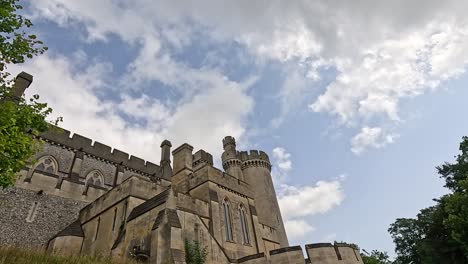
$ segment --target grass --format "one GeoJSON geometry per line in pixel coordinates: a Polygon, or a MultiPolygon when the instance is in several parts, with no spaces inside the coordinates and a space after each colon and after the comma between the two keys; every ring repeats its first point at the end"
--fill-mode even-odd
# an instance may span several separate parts
{"type": "Polygon", "coordinates": [[[109,257],[89,256],[69,256],[71,257],[59,256],[53,255],[39,251],[14,248],[10,247],[0,247],[0,264],[110,264],[115,263],[109,257]]]}

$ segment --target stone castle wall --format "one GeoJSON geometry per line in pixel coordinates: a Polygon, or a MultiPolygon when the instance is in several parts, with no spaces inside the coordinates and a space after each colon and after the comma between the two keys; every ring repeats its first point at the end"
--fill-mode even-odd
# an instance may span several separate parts
{"type": "Polygon", "coordinates": [[[346,264],[351,263],[362,264],[363,261],[360,255],[359,248],[354,245],[342,243],[337,243],[333,244],[329,243],[318,243],[314,244],[309,244],[305,246],[306,252],[308,256],[310,263],[331,264],[346,264]]]}
{"type": "Polygon", "coordinates": [[[128,171],[133,171],[141,175],[146,176],[161,177],[160,170],[160,166],[127,153],[98,142],[75,133],[70,138],[70,132],[66,130],[56,127],[55,127],[39,135],[39,138],[56,145],[63,146],[72,150],[78,150],[86,153],[89,157],[93,157],[98,160],[102,160],[115,166],[120,165],[124,167],[128,171]]]}
{"type": "Polygon", "coordinates": [[[13,245],[33,247],[43,247],[50,238],[77,218],[79,210],[131,176],[138,176],[147,178],[157,181],[165,181],[166,185],[169,181],[159,178],[161,172],[159,166],[127,154],[123,152],[106,146],[102,144],[76,134],[71,137],[69,132],[58,128],[54,128],[38,137],[44,142],[32,158],[32,164],[24,167],[18,175],[15,187],[0,190],[0,245],[13,245]],[[95,172],[102,176],[102,182],[89,184],[86,177],[95,172]],[[38,167],[45,158],[52,161],[53,167],[49,172],[38,167]]]}
{"type": "Polygon", "coordinates": [[[27,247],[41,247],[58,232],[67,226],[77,218],[79,210],[84,207],[87,203],[44,193],[12,187],[5,189],[0,189],[0,245],[14,245],[22,248],[27,247]]]}

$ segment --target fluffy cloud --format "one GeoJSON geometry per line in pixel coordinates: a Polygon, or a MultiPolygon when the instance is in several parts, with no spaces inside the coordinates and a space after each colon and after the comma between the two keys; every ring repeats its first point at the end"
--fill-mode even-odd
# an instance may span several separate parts
{"type": "MultiPolygon", "coordinates": [[[[192,97],[173,105],[161,101],[143,94],[138,97],[132,96],[123,90],[117,100],[104,99],[97,95],[97,91],[104,93],[114,92],[105,78],[112,72],[112,67],[105,63],[91,63],[84,69],[77,68],[70,58],[62,56],[43,55],[18,68],[13,66],[9,69],[14,72],[25,71],[34,75],[33,85],[26,90],[27,96],[38,93],[54,110],[53,116],[63,116],[64,120],[62,127],[149,160],[157,162],[160,156],[159,144],[164,139],[170,139],[175,146],[189,141],[196,148],[204,148],[218,158],[222,150],[221,140],[226,134],[241,138],[245,131],[245,124],[244,120],[253,107],[253,100],[244,92],[252,82],[237,83],[213,74],[204,80],[205,90],[192,97]]],[[[84,63],[89,62],[86,58],[81,58],[84,63]]]]}
{"type": "MultiPolygon", "coordinates": [[[[320,70],[329,67],[336,69],[337,75],[321,95],[309,105],[314,112],[324,112],[336,117],[343,124],[361,129],[378,120],[381,126],[388,123],[400,125],[402,120],[399,105],[401,100],[424,93],[439,86],[442,81],[455,77],[465,72],[468,61],[468,19],[463,11],[468,9],[468,2],[459,0],[440,1],[436,0],[407,2],[402,0],[380,2],[368,0],[356,1],[295,1],[291,3],[277,0],[269,1],[246,1],[224,2],[203,0],[193,4],[177,1],[159,1],[155,3],[149,0],[126,4],[120,1],[92,1],[38,0],[31,3],[34,13],[37,17],[50,19],[65,27],[79,22],[86,27],[88,41],[105,41],[110,34],[115,34],[128,43],[141,46],[140,53],[130,67],[129,78],[133,81],[155,79],[185,87],[200,87],[199,78],[204,78],[203,74],[195,73],[196,77],[185,78],[175,74],[174,68],[184,69],[185,65],[174,61],[169,50],[179,50],[188,46],[202,34],[205,41],[240,43],[260,60],[272,60],[297,65],[296,72],[305,71],[286,82],[279,93],[281,108],[279,116],[271,122],[277,127],[290,111],[294,111],[307,79],[316,80],[320,78],[320,70]],[[295,95],[289,91],[298,91],[295,95]]],[[[188,76],[192,75],[191,68],[185,68],[188,76]]]]}
{"type": "Polygon", "coordinates": [[[279,169],[286,172],[290,171],[292,168],[292,161],[290,160],[291,154],[287,152],[284,148],[278,147],[276,148],[274,148],[272,152],[274,158],[279,169]]]}
{"type": "Polygon", "coordinates": [[[397,134],[386,134],[382,128],[378,127],[363,127],[361,131],[351,140],[351,148],[352,152],[359,155],[364,151],[369,148],[381,148],[389,144],[393,143],[395,139],[399,137],[397,134]]]}
{"type": "Polygon", "coordinates": [[[319,181],[314,185],[300,187],[290,186],[284,186],[281,194],[280,195],[279,203],[281,208],[287,219],[296,219],[302,217],[325,213],[338,205],[340,205],[344,198],[344,194],[342,189],[340,180],[327,181],[319,181]]]}
{"type": "Polygon", "coordinates": [[[341,186],[342,179],[344,181],[344,176],[334,180],[328,181],[319,181],[314,184],[299,187],[289,184],[290,178],[289,174],[293,168],[292,166],[291,155],[287,150],[281,147],[273,148],[273,168],[272,173],[276,189],[278,193],[279,200],[279,204],[288,236],[291,240],[295,240],[304,237],[315,229],[310,222],[310,218],[315,215],[325,213],[340,205],[344,198],[344,193],[341,186]]]}
{"type": "Polygon", "coordinates": [[[360,133],[352,139],[352,152],[361,153],[367,146],[376,147],[382,147],[394,141],[395,137],[382,135],[380,128],[368,128],[365,122],[376,117],[384,117],[398,124],[400,120],[398,105],[401,99],[422,94],[428,90],[438,87],[443,80],[455,77],[464,72],[468,57],[468,51],[459,47],[468,45],[468,30],[454,23],[440,23],[431,23],[419,31],[409,33],[396,40],[385,40],[366,51],[361,58],[341,65],[337,79],[329,85],[324,93],[310,106],[313,111],[322,112],[328,112],[339,117],[343,123],[352,123],[360,120],[364,125],[360,133]]]}
{"type": "Polygon", "coordinates": [[[285,220],[284,223],[287,234],[290,240],[299,238],[303,237],[307,234],[314,231],[316,229],[306,221],[304,220],[285,220]]]}

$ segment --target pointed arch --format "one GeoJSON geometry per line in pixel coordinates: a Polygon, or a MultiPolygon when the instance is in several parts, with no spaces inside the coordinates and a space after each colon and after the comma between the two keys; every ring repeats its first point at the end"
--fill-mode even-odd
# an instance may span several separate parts
{"type": "Polygon", "coordinates": [[[225,227],[225,237],[226,241],[233,241],[232,223],[231,218],[231,206],[228,199],[226,197],[222,202],[225,227]]]}
{"type": "Polygon", "coordinates": [[[240,204],[239,209],[238,208],[239,212],[241,226],[242,236],[242,243],[245,244],[250,244],[249,232],[247,219],[247,210],[246,210],[244,205],[242,204],[240,204]]]}
{"type": "Polygon", "coordinates": [[[56,159],[52,156],[48,155],[49,156],[44,156],[40,158],[39,159],[36,163],[34,167],[33,171],[39,171],[56,175],[58,172],[58,163],[56,159]]]}
{"type": "Polygon", "coordinates": [[[87,186],[91,185],[98,186],[104,186],[104,177],[102,173],[98,170],[94,170],[90,172],[89,172],[86,177],[85,180],[85,185],[87,186]]]}

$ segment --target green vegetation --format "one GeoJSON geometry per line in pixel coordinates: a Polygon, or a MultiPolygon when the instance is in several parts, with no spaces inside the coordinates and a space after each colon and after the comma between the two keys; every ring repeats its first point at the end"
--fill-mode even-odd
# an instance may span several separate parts
{"type": "Polygon", "coordinates": [[[29,28],[33,25],[30,20],[26,19],[17,13],[22,7],[17,0],[0,0],[0,114],[0,157],[0,187],[6,187],[14,184],[15,176],[23,166],[27,165],[28,159],[37,151],[38,143],[27,131],[33,134],[46,131],[49,127],[46,118],[53,110],[45,104],[38,101],[39,96],[35,95],[28,100],[22,98],[15,98],[12,94],[12,89],[14,82],[7,70],[7,64],[13,64],[22,63],[27,59],[46,51],[47,49],[39,39],[34,34],[26,34],[25,29],[29,28]]]}
{"type": "Polygon", "coordinates": [[[36,55],[44,53],[47,49],[47,47],[43,46],[43,42],[37,39],[36,35],[26,33],[24,30],[33,26],[31,21],[16,13],[23,8],[19,3],[19,0],[0,0],[0,85],[10,86],[11,84],[10,73],[6,70],[7,64],[16,64],[25,62],[27,58],[31,58],[36,55]]]}
{"type": "Polygon", "coordinates": [[[11,263],[20,264],[109,264],[114,263],[108,258],[99,257],[91,256],[72,256],[70,257],[56,256],[32,250],[22,250],[14,248],[0,248],[0,264],[13,264],[11,263]]]}
{"type": "Polygon", "coordinates": [[[455,264],[468,263],[468,137],[463,137],[459,150],[462,152],[456,156],[456,160],[453,164],[447,162],[437,168],[439,174],[445,181],[445,187],[449,189],[450,193],[434,200],[436,204],[430,207],[422,209],[416,218],[399,218],[390,226],[389,231],[395,243],[397,256],[395,263],[410,264],[424,264],[447,263],[455,264]]]}
{"type": "Polygon", "coordinates": [[[186,264],[204,264],[206,260],[207,253],[206,248],[203,248],[199,241],[196,241],[190,242],[187,240],[185,240],[186,264]]]}
{"type": "MultiPolygon", "coordinates": [[[[365,264],[392,264],[392,262],[386,252],[381,252],[377,250],[373,250],[370,254],[361,254],[362,259],[365,264]]],[[[364,250],[363,250],[364,252],[366,251],[364,250]]]]}
{"type": "Polygon", "coordinates": [[[434,200],[436,204],[430,207],[422,209],[415,218],[399,218],[392,224],[388,230],[392,237],[395,244],[395,249],[397,256],[394,262],[390,261],[386,252],[372,251],[371,254],[361,255],[365,264],[437,264],[444,263],[457,264],[468,263],[468,137],[464,136],[459,146],[460,154],[457,155],[454,163],[450,163],[446,162],[437,168],[440,177],[445,180],[445,186],[451,192],[434,200]]]}

